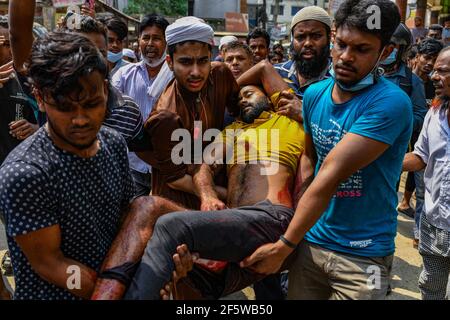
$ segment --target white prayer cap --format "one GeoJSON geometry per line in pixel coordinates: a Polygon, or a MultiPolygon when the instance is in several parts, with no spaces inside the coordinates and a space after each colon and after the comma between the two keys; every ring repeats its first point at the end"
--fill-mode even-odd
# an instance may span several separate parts
{"type": "Polygon", "coordinates": [[[312,20],[318,21],[326,25],[331,29],[332,25],[332,20],[328,13],[322,8],[317,6],[307,6],[300,10],[296,13],[292,20],[291,26],[291,30],[293,30],[296,24],[303,21],[312,20]]]}
{"type": "Polygon", "coordinates": [[[226,45],[232,42],[238,41],[238,38],[234,36],[225,36],[220,39],[219,50],[221,50],[224,44],[225,45],[226,45]]]}
{"type": "Polygon", "coordinates": [[[165,34],[166,40],[168,46],[179,43],[187,41],[197,41],[207,43],[214,46],[214,32],[212,28],[201,19],[192,16],[188,16],[179,19],[167,27],[165,34]]]}
{"type": "Polygon", "coordinates": [[[132,59],[136,59],[136,56],[133,50],[126,48],[124,49],[123,50],[123,55],[127,57],[132,59]]]}

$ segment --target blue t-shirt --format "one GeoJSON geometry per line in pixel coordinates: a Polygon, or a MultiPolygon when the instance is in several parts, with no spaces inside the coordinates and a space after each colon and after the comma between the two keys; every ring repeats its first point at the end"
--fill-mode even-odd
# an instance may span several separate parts
{"type": "Polygon", "coordinates": [[[412,131],[412,108],[410,99],[402,90],[382,77],[374,86],[366,89],[346,103],[340,104],[333,103],[331,95],[335,80],[331,78],[313,85],[306,91],[303,102],[304,131],[312,136],[318,159],[315,174],[319,171],[321,165],[328,154],[347,133],[353,133],[379,141],[390,146],[379,158],[366,167],[357,172],[339,186],[328,207],[321,217],[305,236],[306,240],[330,250],[366,257],[382,257],[394,253],[394,239],[396,234],[397,220],[396,206],[397,202],[396,184],[400,176],[402,163],[412,131]]]}
{"type": "Polygon", "coordinates": [[[27,139],[12,151],[0,168],[0,209],[5,216],[8,245],[12,259],[16,288],[13,299],[40,300],[70,300],[78,298],[69,292],[46,281],[35,272],[14,237],[59,224],[61,235],[60,248],[65,257],[79,262],[98,272],[105,257],[119,229],[121,219],[125,209],[134,196],[134,186],[128,163],[126,143],[119,133],[107,127],[102,127],[97,136],[100,142],[100,150],[92,158],[82,158],[58,148],[51,140],[45,128],[41,127],[35,134],[27,139]]]}

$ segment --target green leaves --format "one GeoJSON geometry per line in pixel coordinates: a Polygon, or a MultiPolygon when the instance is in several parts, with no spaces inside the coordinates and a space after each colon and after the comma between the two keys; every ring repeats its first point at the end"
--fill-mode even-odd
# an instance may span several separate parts
{"type": "Polygon", "coordinates": [[[158,13],[166,16],[170,16],[187,15],[187,9],[188,7],[187,0],[154,0],[150,1],[146,0],[128,0],[128,7],[124,11],[128,14],[139,14],[158,13]]]}

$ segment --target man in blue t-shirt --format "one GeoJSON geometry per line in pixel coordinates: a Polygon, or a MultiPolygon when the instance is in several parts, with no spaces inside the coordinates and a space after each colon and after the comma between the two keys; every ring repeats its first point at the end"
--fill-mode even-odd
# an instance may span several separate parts
{"type": "Polygon", "coordinates": [[[383,299],[387,293],[394,248],[394,240],[396,233],[396,206],[397,202],[396,183],[401,171],[402,162],[412,131],[412,106],[409,98],[402,90],[379,75],[378,64],[391,54],[392,46],[388,43],[400,20],[398,10],[393,2],[386,0],[347,0],[340,7],[335,17],[337,33],[332,55],[333,63],[332,78],[314,84],[306,91],[303,102],[303,113],[306,136],[305,154],[301,161],[302,178],[305,191],[297,206],[295,215],[284,235],[276,243],[266,244],[242,262],[241,267],[251,267],[254,271],[267,274],[277,272],[285,259],[296,247],[296,254],[289,273],[289,299],[383,299]],[[375,21],[369,8],[374,5],[378,7],[375,21]]]}

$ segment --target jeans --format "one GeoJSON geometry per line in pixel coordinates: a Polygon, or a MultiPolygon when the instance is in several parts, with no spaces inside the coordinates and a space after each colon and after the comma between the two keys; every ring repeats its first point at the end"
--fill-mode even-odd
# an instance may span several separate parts
{"type": "MultiPolygon", "coordinates": [[[[191,252],[198,252],[201,258],[230,262],[234,266],[252,253],[261,245],[277,241],[282,233],[286,230],[294,212],[291,208],[272,204],[268,199],[253,206],[217,211],[186,211],[167,214],[159,218],[154,228],[153,235],[146,247],[143,257],[124,299],[140,300],[160,299],[159,290],[170,280],[174,265],[172,256],[176,251],[177,245],[186,244],[191,252]]],[[[246,280],[233,277],[233,286],[237,291],[241,286],[240,282],[246,280]]],[[[209,286],[209,282],[204,285],[209,286]]]]}
{"type": "Polygon", "coordinates": [[[425,187],[424,182],[424,170],[414,172],[414,177],[416,188],[416,204],[415,213],[414,220],[415,218],[414,233],[414,237],[415,239],[419,239],[419,235],[420,219],[423,209],[424,203],[425,187]]]}

